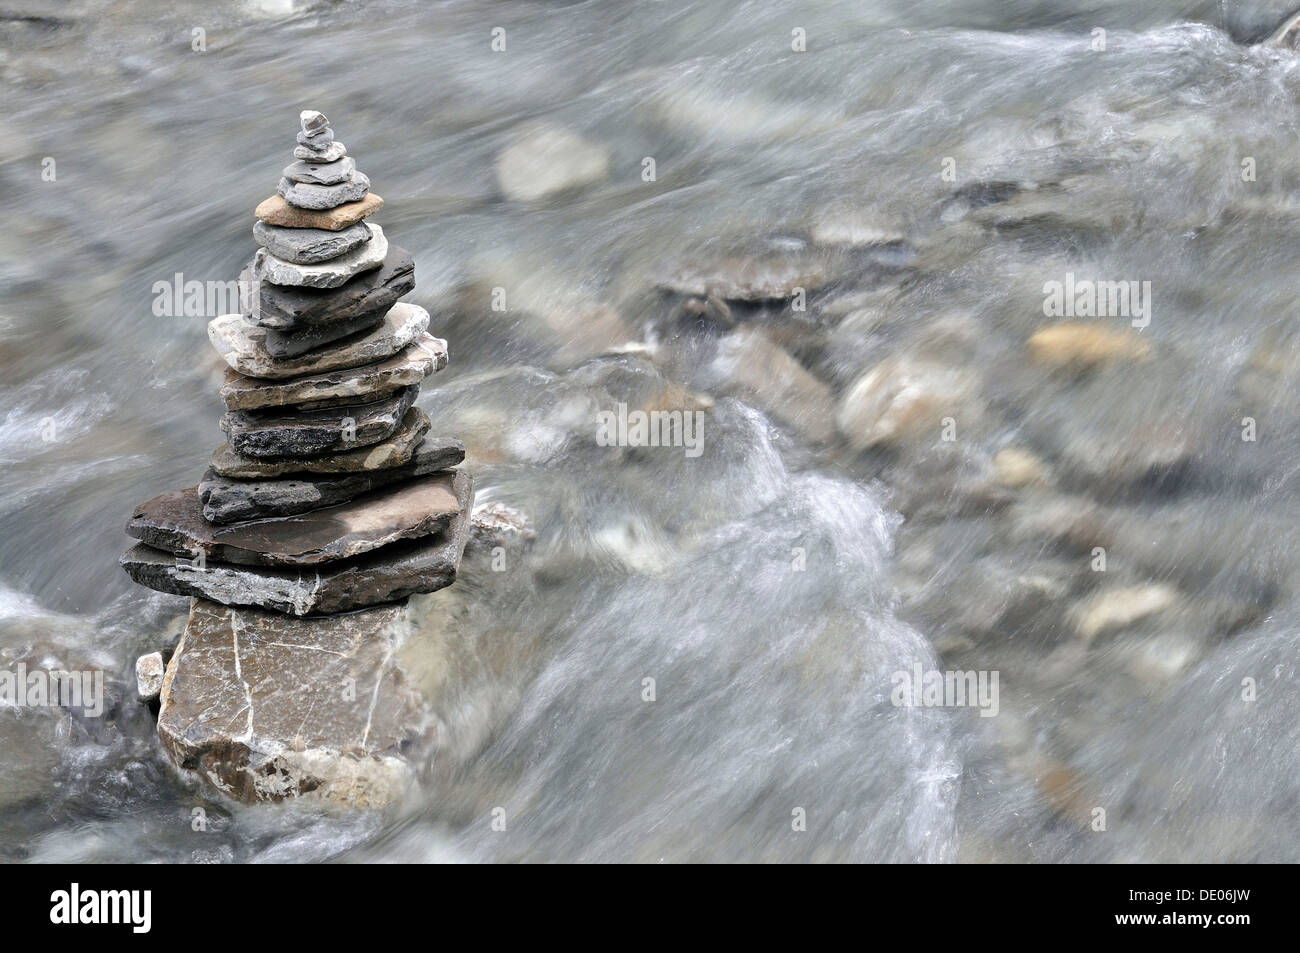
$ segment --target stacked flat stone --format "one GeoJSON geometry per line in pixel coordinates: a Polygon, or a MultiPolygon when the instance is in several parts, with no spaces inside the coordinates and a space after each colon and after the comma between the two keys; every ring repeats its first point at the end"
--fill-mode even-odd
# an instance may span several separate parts
{"type": "Polygon", "coordinates": [[[429,436],[429,419],[415,404],[421,381],[447,364],[446,342],[427,333],[429,314],[422,308],[399,300],[414,288],[413,259],[367,219],[384,204],[319,111],[304,111],[292,163],[284,168],[276,194],[258,205],[253,233],[259,248],[241,275],[242,313],[219,316],[209,323],[209,338],[229,366],[221,392],[227,411],[220,421],[228,442],[216,450],[199,486],[163,494],[138,507],[126,530],[142,542],[123,555],[122,564],[135,581],[161,591],[200,597],[230,606],[256,607],[299,616],[355,610],[442,588],[454,581],[468,529],[472,487],[468,474],[452,469],[465,458],[460,441],[429,436]]]}

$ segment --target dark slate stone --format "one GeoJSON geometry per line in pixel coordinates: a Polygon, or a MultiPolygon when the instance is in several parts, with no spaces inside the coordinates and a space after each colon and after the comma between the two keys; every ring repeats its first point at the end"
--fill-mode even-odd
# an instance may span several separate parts
{"type": "Polygon", "coordinates": [[[127,534],[153,547],[173,554],[244,565],[291,566],[314,566],[356,556],[401,540],[427,536],[442,530],[458,511],[458,501],[451,489],[453,474],[446,473],[389,485],[347,502],[297,515],[253,520],[227,525],[215,525],[204,519],[197,487],[165,493],[137,507],[127,527],[127,534]]]}
{"type": "Polygon", "coordinates": [[[250,567],[209,561],[200,568],[191,561],[139,543],[122,556],[121,565],[134,581],[159,591],[208,599],[228,605],[258,606],[299,616],[343,612],[394,601],[416,593],[434,592],[454,582],[470,525],[468,513],[473,498],[472,481],[467,473],[457,471],[452,484],[460,510],[445,530],[433,536],[395,543],[357,557],[307,570],[250,567]]]}
{"type": "Polygon", "coordinates": [[[258,457],[289,457],[312,456],[335,451],[348,451],[383,441],[393,434],[418,394],[418,386],[409,386],[383,400],[357,405],[302,411],[292,407],[267,411],[230,411],[221,417],[221,428],[227,435],[230,446],[237,453],[258,457]]]}
{"type": "Polygon", "coordinates": [[[263,343],[268,354],[276,358],[289,358],[296,357],[356,334],[371,330],[384,320],[387,310],[380,310],[351,319],[324,325],[309,326],[288,333],[267,328],[263,343]]]}
{"type": "Polygon", "coordinates": [[[209,522],[220,524],[293,515],[344,502],[381,487],[454,467],[464,460],[464,445],[459,439],[425,438],[410,464],[377,471],[332,475],[301,475],[291,478],[256,480],[234,480],[222,477],[209,468],[197,487],[204,515],[209,522]]]}
{"type": "Polygon", "coordinates": [[[361,274],[339,287],[330,289],[316,289],[259,283],[250,265],[239,275],[244,289],[258,288],[257,308],[250,299],[242,304],[244,313],[252,323],[262,327],[287,331],[310,325],[319,325],[351,319],[375,311],[386,311],[415,287],[414,262],[409,253],[390,242],[388,255],[380,268],[361,274]]]}

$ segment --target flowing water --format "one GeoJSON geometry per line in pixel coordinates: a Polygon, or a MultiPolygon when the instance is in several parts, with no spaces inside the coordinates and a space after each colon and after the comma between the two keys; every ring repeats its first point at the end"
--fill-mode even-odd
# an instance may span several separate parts
{"type": "Polygon", "coordinates": [[[5,664],[106,670],[110,708],[98,720],[49,709],[0,709],[0,857],[11,860],[832,860],[969,861],[1300,860],[1300,720],[1296,715],[1300,362],[1295,266],[1300,257],[1300,54],[1250,45],[1284,18],[1286,5],[1176,2],[663,2],[23,3],[0,19],[0,196],[0,654],[5,664]],[[116,565],[133,504],[196,480],[219,437],[218,368],[201,318],[155,316],[155,282],[233,279],[251,252],[251,209],[274,189],[301,108],[321,108],[387,203],[377,220],[417,260],[417,290],[453,360],[419,397],[439,432],[464,436],[480,495],[526,512],[538,536],[504,573],[471,552],[456,587],[416,603],[423,633],[408,662],[434,694],[444,745],[417,797],[386,815],[233,805],[173,773],[159,753],[149,712],[134,701],[133,659],[173,638],[187,601],[134,587],[116,565]],[[1080,278],[1151,281],[1148,357],[1062,378],[1032,364],[1025,343],[1044,323],[1044,282],[1080,278]],[[718,327],[678,319],[680,300],[655,288],[665,275],[737,260],[814,275],[807,311],[735,305],[733,318],[763,331],[800,369],[727,358],[718,327]],[[914,357],[941,366],[957,438],[858,451],[829,426],[830,411],[873,366],[914,357]],[[502,196],[495,157],[538,120],[576,132],[610,157],[603,180],[539,203],[502,196]],[[620,405],[705,410],[704,450],[599,446],[595,417],[620,405]],[[892,705],[893,673],[915,667],[999,672],[999,712],[892,705]],[[993,454],[1025,447],[1051,476],[1033,488],[991,479],[993,454]]]}

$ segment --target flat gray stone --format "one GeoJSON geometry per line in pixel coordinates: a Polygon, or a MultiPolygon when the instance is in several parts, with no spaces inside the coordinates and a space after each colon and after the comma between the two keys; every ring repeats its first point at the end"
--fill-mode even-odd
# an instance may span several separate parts
{"type": "Polygon", "coordinates": [[[320,135],[329,128],[329,122],[327,118],[322,112],[315,110],[302,110],[300,114],[300,127],[303,134],[308,137],[320,135]]]}
{"type": "Polygon", "coordinates": [[[322,150],[334,141],[334,132],[327,126],[317,132],[309,133],[301,130],[296,137],[297,144],[316,150],[322,150]]]}
{"type": "Polygon", "coordinates": [[[350,157],[344,157],[334,161],[321,163],[304,160],[295,161],[282,170],[283,177],[297,183],[324,185],[334,185],[348,180],[356,168],[354,160],[350,157]]]}
{"type": "Polygon", "coordinates": [[[410,386],[375,402],[303,411],[297,408],[278,408],[270,410],[227,412],[221,419],[220,426],[227,435],[230,447],[237,453],[258,457],[308,456],[355,449],[383,441],[392,435],[417,396],[418,386],[410,386]]]}
{"type": "MultiPolygon", "coordinates": [[[[318,404],[322,402],[346,401],[390,392],[404,386],[419,384],[426,377],[446,367],[448,361],[447,342],[425,333],[397,354],[373,364],[331,371],[279,381],[268,381],[244,376],[229,368],[219,393],[229,410],[254,410],[264,408],[318,404]]],[[[274,332],[267,332],[267,342],[274,332]]]]}
{"type": "Polygon", "coordinates": [[[440,532],[459,511],[459,503],[452,491],[453,474],[445,473],[393,484],[343,503],[295,515],[255,520],[221,526],[207,522],[202,512],[200,495],[196,487],[165,493],[137,507],[127,527],[128,534],[153,548],[192,559],[201,554],[205,560],[244,565],[279,566],[315,566],[359,555],[401,540],[418,538],[440,532]]]}
{"type": "Polygon", "coordinates": [[[394,434],[385,441],[356,450],[298,459],[257,458],[239,454],[224,444],[215,451],[210,460],[210,468],[221,476],[233,479],[270,479],[298,473],[337,474],[382,470],[410,463],[420,442],[430,427],[427,415],[417,407],[412,407],[394,434]]]}
{"type": "Polygon", "coordinates": [[[336,258],[349,252],[368,241],[372,235],[368,223],[361,222],[338,231],[304,228],[293,228],[270,225],[258,220],[253,227],[253,237],[258,244],[283,261],[299,264],[314,264],[336,258]]]}
{"type": "Polygon", "coordinates": [[[315,264],[300,264],[280,259],[264,248],[258,248],[253,260],[253,273],[258,280],[284,286],[298,286],[312,288],[334,288],[342,285],[358,274],[380,268],[388,252],[388,244],[381,227],[377,225],[369,225],[372,235],[370,240],[333,259],[315,264]]]}
{"type": "Polygon", "coordinates": [[[346,146],[340,141],[334,140],[322,149],[317,149],[299,144],[293,150],[294,159],[304,160],[319,163],[331,162],[344,157],[347,153],[346,146]]]}
{"type": "Polygon", "coordinates": [[[277,802],[298,798],[353,809],[379,809],[399,802],[410,789],[416,772],[408,759],[430,740],[435,726],[426,702],[395,658],[397,648],[413,634],[405,603],[324,618],[301,620],[277,612],[231,608],[203,599],[193,601],[184,634],[167,669],[162,690],[157,730],[163,751],[175,765],[225,795],[244,803],[277,802]]]}
{"type": "Polygon", "coordinates": [[[284,331],[292,331],[305,326],[327,324],[390,308],[415,287],[414,263],[410,254],[391,242],[382,267],[361,274],[336,289],[314,289],[257,282],[250,266],[240,273],[241,307],[250,322],[259,326],[284,331]],[[252,299],[255,288],[257,297],[252,299]]]}
{"type": "Polygon", "coordinates": [[[472,502],[472,481],[467,473],[457,471],[451,485],[460,509],[446,529],[436,535],[398,542],[344,561],[306,569],[258,568],[208,561],[201,568],[194,561],[139,543],[123,555],[120,563],[135,582],[158,591],[200,597],[228,605],[265,607],[297,616],[345,612],[401,599],[413,594],[436,591],[454,583],[470,524],[467,513],[472,502]]]}
{"type": "Polygon", "coordinates": [[[314,185],[294,182],[286,178],[281,178],[277,191],[290,205],[311,210],[320,210],[329,209],[362,199],[369,190],[370,181],[364,173],[354,171],[346,181],[333,185],[314,185]]]}
{"type": "Polygon", "coordinates": [[[281,516],[289,516],[348,501],[380,487],[451,468],[464,461],[464,446],[460,440],[425,437],[409,464],[382,470],[347,474],[312,476],[301,474],[294,478],[255,480],[232,480],[220,476],[209,468],[197,487],[205,518],[212,523],[223,524],[281,516]]]}
{"type": "Polygon", "coordinates": [[[288,333],[266,328],[263,344],[268,354],[274,358],[293,358],[376,327],[383,321],[386,310],[362,315],[356,318],[325,325],[308,326],[288,333]]]}
{"type": "Polygon", "coordinates": [[[315,374],[337,369],[363,366],[382,360],[400,351],[424,334],[429,322],[428,312],[415,305],[400,302],[386,313],[382,322],[369,332],[347,339],[341,343],[291,358],[274,358],[264,345],[266,330],[250,324],[239,314],[221,316],[209,322],[208,331],[210,341],[230,367],[247,376],[276,380],[315,374]]]}

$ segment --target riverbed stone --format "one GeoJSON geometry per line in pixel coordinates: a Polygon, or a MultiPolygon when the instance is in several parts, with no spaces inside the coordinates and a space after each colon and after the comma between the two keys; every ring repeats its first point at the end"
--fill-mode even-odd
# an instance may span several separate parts
{"type": "Polygon", "coordinates": [[[341,343],[291,358],[274,358],[267,350],[264,343],[266,331],[247,322],[238,314],[220,316],[209,323],[208,332],[211,343],[233,369],[247,376],[277,380],[315,374],[338,369],[356,367],[377,362],[397,353],[423,335],[429,323],[429,313],[415,304],[399,303],[388,311],[379,325],[370,331],[345,340],[341,343]]]}
{"type": "Polygon", "coordinates": [[[364,173],[353,171],[345,181],[332,185],[317,185],[295,182],[287,178],[281,178],[277,191],[291,205],[301,208],[316,210],[331,209],[344,204],[360,201],[369,190],[370,181],[364,173]]]}
{"type": "Polygon", "coordinates": [[[751,327],[741,327],[720,340],[710,372],[727,391],[754,403],[760,408],[815,443],[827,443],[834,437],[834,403],[828,386],[817,378],[785,350],[773,342],[763,330],[751,327]]]}
{"type": "Polygon", "coordinates": [[[1034,453],[1023,447],[1007,447],[996,453],[992,459],[993,478],[997,485],[1012,489],[1045,485],[1051,481],[1047,465],[1034,453]]]}
{"type": "Polygon", "coordinates": [[[752,303],[793,299],[800,289],[809,293],[826,285],[831,277],[823,256],[809,253],[806,249],[787,251],[782,249],[758,251],[753,254],[728,255],[716,259],[680,267],[661,278],[656,285],[662,290],[701,299],[715,298],[725,301],[752,303]]]}
{"type": "Polygon", "coordinates": [[[1167,611],[1181,602],[1176,589],[1166,583],[1148,583],[1131,586],[1106,588],[1076,603],[1070,613],[1078,635],[1086,644],[1105,632],[1124,628],[1148,617],[1167,611]]]}
{"type": "Polygon", "coordinates": [[[407,412],[401,424],[390,438],[375,444],[354,450],[298,459],[257,458],[237,453],[225,443],[214,452],[210,461],[210,468],[221,476],[232,479],[269,479],[297,473],[338,474],[381,470],[410,463],[420,442],[430,427],[429,419],[420,408],[413,406],[407,412]]]}
{"type": "Polygon", "coordinates": [[[344,157],[332,162],[321,163],[304,160],[298,160],[285,167],[282,171],[282,177],[296,183],[322,185],[335,185],[349,180],[356,168],[355,161],[350,157],[344,157]]]}
{"type": "Polygon", "coordinates": [[[497,156],[496,175],[502,194],[514,201],[529,202],[580,189],[604,180],[609,173],[610,159],[607,150],[566,128],[548,123],[530,123],[519,131],[512,142],[497,156]]]}
{"type": "Polygon", "coordinates": [[[333,259],[346,254],[370,240],[371,230],[367,223],[361,222],[338,231],[322,229],[288,228],[271,225],[258,221],[253,228],[254,239],[259,245],[283,261],[304,265],[315,264],[333,259]]]}
{"type": "Polygon", "coordinates": [[[1031,336],[1028,346],[1031,358],[1037,364],[1055,370],[1086,371],[1123,361],[1141,363],[1151,359],[1151,349],[1147,342],[1132,329],[1101,322],[1065,322],[1041,329],[1031,336]]]}
{"type": "Polygon", "coordinates": [[[217,526],[204,519],[200,494],[196,487],[164,493],[136,508],[126,533],[156,549],[192,558],[201,555],[207,560],[244,565],[277,566],[312,566],[356,556],[400,540],[417,538],[441,531],[458,512],[459,503],[451,488],[454,476],[449,473],[392,484],[345,502],[295,515],[254,520],[217,526]]]}
{"type": "Polygon", "coordinates": [[[286,332],[268,328],[262,341],[267,353],[274,358],[293,358],[323,348],[328,345],[376,328],[383,320],[388,308],[339,322],[323,325],[308,326],[286,332]]]}
{"type": "Polygon", "coordinates": [[[979,413],[976,382],[967,371],[923,356],[903,354],[886,359],[858,379],[843,396],[836,411],[835,423],[852,447],[860,450],[878,446],[896,445],[906,440],[929,437],[939,441],[943,418],[969,419],[979,413]]]}
{"type": "Polygon", "coordinates": [[[447,342],[425,332],[403,350],[379,362],[276,381],[269,381],[242,375],[232,369],[227,370],[220,394],[228,410],[253,410],[263,408],[316,404],[327,401],[347,400],[392,392],[400,387],[418,384],[427,376],[444,368],[448,360],[447,342]]]}
{"type": "Polygon", "coordinates": [[[311,210],[294,206],[287,202],[279,193],[264,200],[254,210],[255,217],[269,225],[296,228],[311,228],[338,231],[360,222],[382,207],[384,199],[372,192],[368,192],[360,200],[320,210],[311,210]]]}
{"type": "Polygon", "coordinates": [[[304,411],[294,407],[260,411],[232,411],[223,415],[220,424],[234,452],[257,457],[306,456],[364,447],[381,441],[392,435],[417,396],[419,387],[409,386],[379,401],[304,411]]]}
{"type": "Polygon", "coordinates": [[[222,477],[210,468],[197,486],[204,518],[214,524],[224,524],[298,514],[348,501],[378,488],[454,467],[464,460],[464,445],[460,440],[426,437],[408,464],[375,471],[329,475],[298,474],[280,479],[235,480],[222,477]]]}
{"type": "Polygon", "coordinates": [[[343,561],[302,568],[250,567],[212,561],[197,566],[195,561],[139,543],[120,558],[123,568],[137,583],[162,592],[206,598],[226,605],[255,606],[299,616],[343,612],[401,599],[412,594],[438,591],[454,582],[469,529],[468,509],[472,503],[472,480],[466,472],[456,471],[450,487],[457,500],[458,512],[443,531],[435,535],[397,542],[343,561]]]}
{"type": "Polygon", "coordinates": [[[258,283],[250,266],[241,273],[241,308],[251,322],[261,327],[290,331],[306,326],[325,324],[351,319],[364,314],[392,307],[415,286],[414,261],[406,251],[390,242],[383,264],[378,268],[358,275],[336,289],[318,289],[258,283]],[[250,299],[255,290],[257,294],[256,300],[250,299]]]}
{"type": "Polygon", "coordinates": [[[320,619],[301,620],[280,613],[227,607],[204,599],[194,599],[184,635],[168,667],[162,690],[157,731],[165,753],[179,769],[195,774],[218,791],[246,803],[302,798],[354,809],[379,809],[399,801],[415,780],[409,755],[428,739],[436,722],[395,658],[395,648],[413,634],[404,603],[320,619]]]}
{"type": "Polygon", "coordinates": [[[140,656],[136,661],[135,666],[137,693],[137,698],[143,702],[148,702],[158,698],[161,691],[165,668],[161,652],[153,652],[140,656]]]}
{"type": "Polygon", "coordinates": [[[258,248],[253,260],[253,272],[259,280],[277,285],[313,288],[337,288],[357,275],[381,267],[388,252],[388,243],[380,226],[372,224],[370,240],[330,260],[312,264],[300,264],[280,259],[265,248],[258,248]]]}

